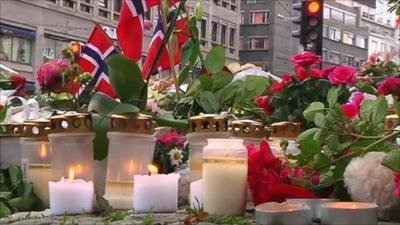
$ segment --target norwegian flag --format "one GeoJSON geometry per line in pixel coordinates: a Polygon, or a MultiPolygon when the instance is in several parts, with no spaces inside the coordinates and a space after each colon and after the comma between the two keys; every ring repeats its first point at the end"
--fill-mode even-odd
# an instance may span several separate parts
{"type": "MultiPolygon", "coordinates": [[[[144,19],[144,14],[152,7],[160,5],[160,0],[124,0],[123,3],[120,14],[120,18],[117,27],[117,37],[121,48],[125,56],[134,62],[140,62],[142,55],[143,41],[144,19]]],[[[169,0],[169,7],[180,1],[178,0],[169,0]]]]}
{"type": "MultiPolygon", "coordinates": [[[[96,92],[101,92],[106,94],[115,99],[116,95],[110,84],[108,71],[108,67],[105,61],[108,57],[118,52],[117,51],[113,44],[112,40],[108,36],[97,23],[84,48],[79,57],[78,62],[81,68],[81,72],[90,72],[92,75],[91,85],[92,85],[96,88],[96,92]]],[[[78,96],[81,94],[85,87],[80,87],[79,90],[76,90],[78,96]]]]}
{"type": "MultiPolygon", "coordinates": [[[[149,48],[148,54],[145,62],[143,66],[143,75],[145,79],[148,74],[152,63],[155,61],[158,50],[161,46],[165,35],[163,25],[162,17],[163,16],[159,15],[158,20],[149,48]]],[[[182,47],[190,37],[190,33],[187,24],[187,16],[181,16],[180,14],[180,18],[176,21],[176,28],[179,32],[177,33],[178,47],[177,51],[174,57],[174,65],[180,64],[181,58],[181,49],[182,47]]],[[[151,75],[155,74],[161,71],[170,70],[170,64],[169,60],[168,49],[165,47],[157,63],[156,69],[149,74],[151,75]]],[[[168,23],[171,20],[174,14],[170,13],[167,19],[168,23]]]]}

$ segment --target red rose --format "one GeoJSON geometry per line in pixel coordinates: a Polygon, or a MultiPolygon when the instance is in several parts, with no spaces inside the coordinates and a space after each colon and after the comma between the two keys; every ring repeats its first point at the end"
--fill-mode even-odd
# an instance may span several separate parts
{"type": "Polygon", "coordinates": [[[270,115],[273,111],[274,110],[269,104],[269,97],[267,96],[260,96],[255,99],[255,104],[260,107],[263,108],[264,112],[266,116],[270,115]]]}
{"type": "Polygon", "coordinates": [[[25,87],[26,85],[26,81],[27,81],[25,77],[21,75],[11,75],[10,78],[11,83],[12,87],[12,88],[16,90],[16,95],[18,95],[20,96],[24,94],[25,87]]]}
{"type": "Polygon", "coordinates": [[[284,74],[282,77],[282,82],[285,82],[285,84],[291,83],[292,81],[292,76],[288,74],[284,74]]]}
{"type": "Polygon", "coordinates": [[[364,97],[362,93],[360,92],[358,92],[354,94],[354,95],[351,102],[342,105],[342,109],[343,113],[348,119],[353,120],[357,119],[358,117],[362,101],[363,101],[364,97]]]}
{"type": "Polygon", "coordinates": [[[316,173],[312,175],[311,179],[311,183],[314,185],[318,185],[320,182],[320,174],[318,173],[316,173]]]}
{"type": "Polygon", "coordinates": [[[297,65],[296,64],[295,69],[296,77],[300,80],[302,81],[306,79],[307,77],[307,72],[305,68],[301,66],[297,65]]]}
{"type": "Polygon", "coordinates": [[[320,64],[322,60],[321,61],[321,56],[315,54],[311,52],[307,52],[306,50],[306,52],[299,54],[296,55],[288,59],[290,61],[300,66],[307,67],[305,66],[310,66],[314,64],[320,64]]]}
{"type": "Polygon", "coordinates": [[[387,95],[392,94],[400,97],[400,78],[394,77],[389,77],[389,78],[381,82],[378,87],[378,94],[383,95],[387,95]]]}
{"type": "Polygon", "coordinates": [[[323,68],[321,72],[322,72],[322,75],[324,78],[329,76],[329,74],[330,74],[335,70],[336,66],[327,66],[323,68]]]}
{"type": "Polygon", "coordinates": [[[353,85],[356,83],[356,72],[355,68],[349,66],[341,65],[342,66],[337,66],[328,76],[328,78],[331,84],[338,85],[340,84],[353,85]]]}
{"type": "Polygon", "coordinates": [[[323,73],[322,74],[321,70],[316,69],[312,69],[311,72],[311,77],[314,77],[320,79],[324,78],[323,73]]]}
{"type": "Polygon", "coordinates": [[[285,85],[285,83],[283,82],[274,82],[276,83],[272,83],[269,88],[269,92],[272,94],[273,94],[280,91],[284,89],[285,85]]]}

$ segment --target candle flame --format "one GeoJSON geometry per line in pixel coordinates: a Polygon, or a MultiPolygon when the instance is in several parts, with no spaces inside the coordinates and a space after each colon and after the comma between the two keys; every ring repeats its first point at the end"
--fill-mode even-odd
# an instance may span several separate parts
{"type": "Polygon", "coordinates": [[[75,167],[74,166],[70,166],[69,169],[69,180],[73,181],[75,177],[75,167]]]}
{"type": "Polygon", "coordinates": [[[47,157],[47,146],[43,143],[42,143],[40,148],[40,152],[39,154],[40,158],[41,158],[43,159],[47,157]]]}
{"type": "Polygon", "coordinates": [[[133,160],[130,160],[129,163],[128,169],[128,173],[129,175],[133,175],[135,171],[135,165],[133,160]]]}
{"type": "Polygon", "coordinates": [[[82,173],[82,165],[81,164],[77,164],[76,167],[76,173],[77,177],[80,177],[82,173]]]}
{"type": "Polygon", "coordinates": [[[356,204],[353,203],[351,208],[354,209],[356,209],[357,208],[356,204]]]}
{"type": "Polygon", "coordinates": [[[149,166],[148,164],[148,169],[151,175],[152,174],[157,174],[158,172],[158,168],[154,165],[150,164],[149,166]]]}

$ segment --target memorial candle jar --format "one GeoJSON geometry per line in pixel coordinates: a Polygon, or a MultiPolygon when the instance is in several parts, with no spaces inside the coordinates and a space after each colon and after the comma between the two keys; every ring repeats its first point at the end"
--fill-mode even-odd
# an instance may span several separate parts
{"type": "Polygon", "coordinates": [[[48,138],[47,136],[50,131],[50,121],[26,121],[23,126],[23,137],[21,138],[22,152],[21,166],[24,180],[28,181],[33,183],[33,187],[37,195],[43,202],[47,207],[49,204],[49,195],[48,182],[52,179],[51,158],[51,153],[48,138]]]}
{"type": "Polygon", "coordinates": [[[94,161],[93,142],[95,135],[91,128],[91,118],[90,114],[83,114],[78,113],[72,114],[54,116],[50,118],[52,132],[48,136],[52,153],[51,161],[52,167],[52,180],[59,180],[63,177],[68,177],[68,171],[75,170],[74,177],[77,179],[83,179],[87,181],[93,181],[93,167],[94,161]]]}
{"type": "Polygon", "coordinates": [[[228,125],[228,121],[226,117],[220,115],[208,114],[190,117],[189,126],[189,132],[187,135],[187,139],[189,142],[190,155],[189,157],[191,174],[190,172],[190,180],[195,181],[201,179],[202,175],[202,151],[204,147],[207,143],[207,138],[229,138],[228,125]]]}
{"type": "Polygon", "coordinates": [[[7,168],[12,165],[16,166],[20,166],[21,162],[22,147],[20,142],[20,138],[22,135],[23,127],[23,123],[1,123],[0,126],[0,168],[3,169],[7,168]]]}
{"type": "MultiPolygon", "coordinates": [[[[294,141],[295,141],[298,135],[300,135],[303,131],[302,126],[301,128],[301,123],[289,122],[278,122],[280,123],[275,123],[271,124],[271,128],[270,139],[268,142],[271,148],[272,152],[275,156],[280,158],[284,158],[284,154],[280,145],[281,140],[288,140],[290,145],[289,147],[297,147],[294,141]]],[[[288,150],[291,151],[296,152],[291,148],[288,150]]]]}
{"type": "Polygon", "coordinates": [[[107,173],[105,193],[105,197],[114,209],[127,209],[132,208],[133,188],[133,179],[134,175],[148,175],[148,165],[152,162],[154,153],[155,143],[154,130],[152,118],[153,117],[141,114],[131,116],[113,115],[111,119],[111,131],[107,134],[109,141],[109,149],[107,167],[107,173]]]}
{"type": "Polygon", "coordinates": [[[268,140],[270,133],[270,129],[266,127],[263,123],[251,120],[236,120],[230,122],[229,130],[230,134],[230,137],[234,139],[243,139],[244,141],[244,145],[246,146],[250,144],[255,144],[253,145],[259,146],[260,142],[264,139],[268,140]]]}
{"type": "Polygon", "coordinates": [[[241,215],[245,213],[247,190],[247,152],[246,148],[243,144],[243,140],[239,139],[208,139],[208,143],[203,152],[203,173],[202,177],[203,189],[203,200],[204,210],[209,213],[214,214],[241,215]]]}

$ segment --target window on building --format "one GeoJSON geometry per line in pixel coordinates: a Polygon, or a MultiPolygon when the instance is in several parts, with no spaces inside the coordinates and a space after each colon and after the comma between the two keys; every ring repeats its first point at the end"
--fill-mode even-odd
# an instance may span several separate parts
{"type": "Polygon", "coordinates": [[[367,38],[363,36],[359,35],[357,35],[356,40],[356,46],[357,46],[361,48],[366,48],[367,38]]]}
{"type": "Polygon", "coordinates": [[[377,41],[373,40],[371,42],[371,46],[370,47],[372,51],[373,52],[377,52],[378,51],[377,47],[378,49],[378,45],[377,41]]]}
{"type": "Polygon", "coordinates": [[[385,43],[381,43],[381,51],[384,52],[386,51],[386,44],[385,43]]]}
{"type": "Polygon", "coordinates": [[[239,50],[245,50],[245,42],[244,44],[245,40],[244,37],[240,37],[239,42],[239,50]]]}
{"type": "Polygon", "coordinates": [[[235,48],[235,43],[236,29],[234,28],[230,28],[229,39],[229,52],[230,54],[234,54],[235,50],[236,46],[235,48]]]}
{"type": "Polygon", "coordinates": [[[206,41],[207,37],[206,39],[207,29],[207,21],[204,19],[202,19],[200,23],[200,37],[201,43],[204,47],[206,45],[206,41]]]}
{"type": "Polygon", "coordinates": [[[109,0],[99,0],[98,5],[99,7],[103,8],[108,9],[109,5],[109,0]]]}
{"type": "Polygon", "coordinates": [[[245,15],[244,12],[241,12],[240,16],[241,14],[241,24],[245,24],[245,21],[244,23],[245,19],[244,20],[245,15]]]}
{"type": "Polygon", "coordinates": [[[110,12],[99,8],[98,13],[99,16],[105,18],[107,18],[108,19],[110,15],[110,12]]]}
{"type": "Polygon", "coordinates": [[[31,63],[31,50],[32,44],[31,40],[25,38],[8,35],[1,34],[0,37],[0,60],[6,60],[20,63],[29,64],[31,63]]]}
{"type": "Polygon", "coordinates": [[[355,44],[354,43],[354,34],[349,32],[343,32],[343,43],[351,45],[355,44]]]}
{"type": "Polygon", "coordinates": [[[322,50],[322,59],[324,62],[328,61],[328,49],[324,48],[322,50]]]}
{"type": "Polygon", "coordinates": [[[329,34],[328,30],[329,30],[328,26],[323,26],[323,37],[328,37],[328,32],[329,34]]]}
{"type": "Polygon", "coordinates": [[[236,11],[237,9],[236,0],[232,0],[230,1],[231,3],[230,7],[232,11],[236,11]]]}
{"type": "Polygon", "coordinates": [[[344,13],[339,11],[335,9],[331,9],[331,15],[330,13],[331,19],[336,20],[342,22],[343,22],[344,13]]]}
{"type": "Polygon", "coordinates": [[[115,12],[120,12],[122,7],[122,1],[124,0],[114,0],[113,9],[115,12]]]}
{"type": "Polygon", "coordinates": [[[83,12],[91,14],[89,13],[91,13],[93,8],[90,4],[84,3],[80,3],[79,10],[83,12]]]}
{"type": "Polygon", "coordinates": [[[212,34],[211,32],[212,39],[211,37],[212,42],[217,42],[218,34],[218,23],[213,21],[212,22],[212,34]]]}
{"type": "Polygon", "coordinates": [[[58,1],[56,0],[45,0],[54,4],[58,1]]]}
{"type": "Polygon", "coordinates": [[[340,41],[341,39],[341,30],[336,28],[330,27],[329,30],[329,38],[333,40],[340,41]]]}
{"type": "Polygon", "coordinates": [[[344,21],[345,24],[355,26],[356,22],[356,17],[353,15],[347,14],[343,15],[345,16],[344,21]]]}
{"type": "Polygon", "coordinates": [[[246,0],[246,4],[255,4],[257,0],[246,0]]]}
{"type": "Polygon", "coordinates": [[[323,17],[325,19],[329,19],[330,18],[330,14],[331,8],[330,8],[326,6],[324,6],[324,10],[323,17]]]}
{"type": "Polygon", "coordinates": [[[74,8],[75,1],[73,0],[63,0],[63,6],[70,8],[74,8]]]}
{"type": "Polygon", "coordinates": [[[261,11],[257,12],[251,12],[250,15],[250,23],[253,24],[264,24],[269,22],[269,11],[261,11]]]}
{"type": "Polygon", "coordinates": [[[226,40],[227,26],[225,25],[221,25],[221,32],[220,41],[221,45],[225,45],[226,44],[226,40]]]}
{"type": "Polygon", "coordinates": [[[213,0],[214,4],[219,5],[220,5],[221,1],[222,0],[213,0]]]}
{"type": "Polygon", "coordinates": [[[352,66],[354,66],[354,57],[350,55],[342,55],[342,62],[340,63],[352,66]]]}
{"type": "Polygon", "coordinates": [[[229,8],[229,2],[225,1],[227,0],[222,0],[222,7],[227,8],[229,8]]]}
{"type": "Polygon", "coordinates": [[[269,38],[267,37],[251,37],[249,43],[250,41],[249,45],[250,43],[249,49],[253,49],[254,50],[258,49],[262,49],[266,50],[269,49],[269,38]]]}
{"type": "Polygon", "coordinates": [[[340,53],[334,51],[330,51],[329,54],[328,62],[334,64],[340,64],[340,53]]]}

